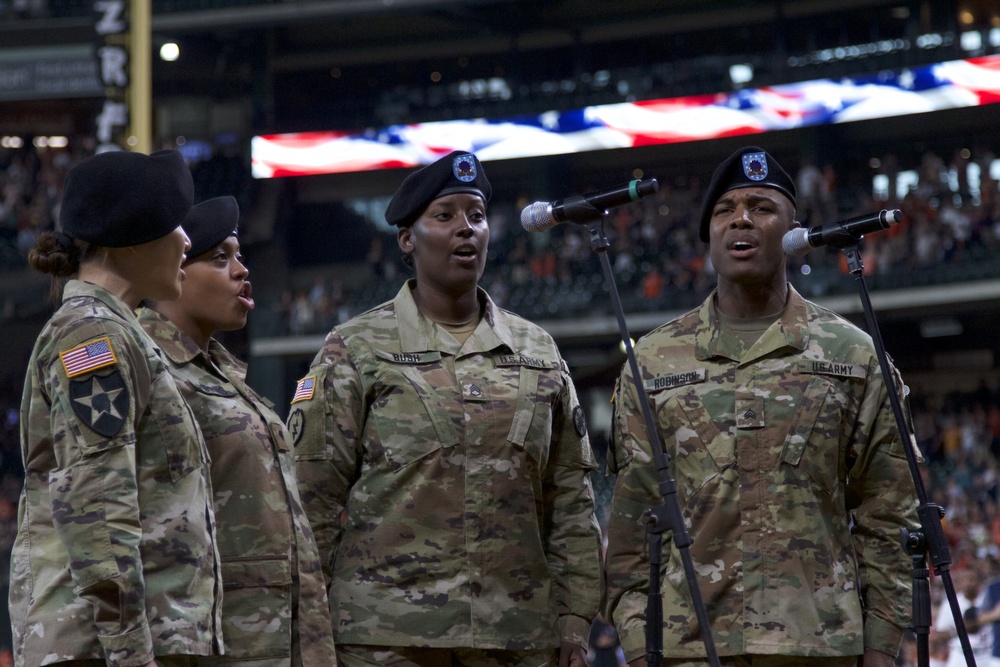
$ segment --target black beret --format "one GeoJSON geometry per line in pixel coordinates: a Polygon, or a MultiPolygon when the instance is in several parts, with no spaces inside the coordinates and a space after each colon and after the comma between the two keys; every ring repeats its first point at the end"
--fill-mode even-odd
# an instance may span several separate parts
{"type": "Polygon", "coordinates": [[[179,226],[191,207],[194,194],[192,175],[181,154],[176,151],[164,150],[149,154],[120,151],[103,152],[86,159],[67,172],[59,218],[61,230],[70,237],[103,247],[125,247],[143,244],[165,236],[179,226]]]}
{"type": "Polygon", "coordinates": [[[239,219],[239,209],[236,199],[231,196],[223,196],[204,201],[192,207],[182,223],[184,230],[190,239],[192,247],[187,254],[187,258],[193,258],[211,250],[217,246],[230,236],[236,236],[239,219]]]}
{"type": "Polygon", "coordinates": [[[702,207],[700,221],[700,237],[703,242],[709,242],[709,223],[714,206],[722,194],[731,190],[749,187],[769,187],[777,190],[789,198],[794,207],[796,198],[795,183],[775,159],[763,149],[755,146],[749,146],[738,150],[717,167],[708,188],[702,207]]]}
{"type": "Polygon", "coordinates": [[[488,203],[492,193],[491,187],[480,162],[473,154],[463,151],[456,151],[410,174],[402,183],[395,193],[386,210],[385,217],[389,224],[404,227],[413,223],[434,199],[451,194],[460,193],[476,194],[488,203]]]}

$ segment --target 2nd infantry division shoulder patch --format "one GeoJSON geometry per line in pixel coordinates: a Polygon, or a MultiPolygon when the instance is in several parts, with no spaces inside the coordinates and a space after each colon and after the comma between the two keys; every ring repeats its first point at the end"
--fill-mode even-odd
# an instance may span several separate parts
{"type": "Polygon", "coordinates": [[[116,435],[124,425],[129,413],[130,397],[120,372],[116,370],[105,376],[92,375],[83,379],[75,379],[70,381],[69,396],[72,408],[81,423],[102,436],[110,438],[116,435]]]}

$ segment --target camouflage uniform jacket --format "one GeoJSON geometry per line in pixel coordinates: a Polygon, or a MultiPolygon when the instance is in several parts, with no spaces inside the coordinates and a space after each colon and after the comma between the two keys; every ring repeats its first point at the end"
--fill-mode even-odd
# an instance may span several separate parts
{"type": "Polygon", "coordinates": [[[156,347],[127,305],[102,288],[79,281],[68,281],[61,306],[41,332],[30,359],[23,393],[21,443],[25,481],[19,504],[18,529],[11,560],[10,604],[16,665],[27,667],[74,659],[105,659],[107,664],[128,667],[165,655],[208,655],[221,651],[221,587],[207,455],[202,435],[156,347]]]}
{"type": "Polygon", "coordinates": [[[267,665],[335,665],[334,650],[326,590],[315,542],[299,499],[294,473],[294,458],[283,422],[262,398],[245,384],[246,367],[215,340],[210,340],[208,354],[201,351],[193,340],[155,310],[143,309],[138,320],[167,357],[171,372],[202,429],[212,462],[211,471],[224,592],[222,614],[226,660],[274,658],[267,665]],[[301,660],[292,661],[294,643],[301,654],[301,660]]]}
{"type": "MultiPolygon", "coordinates": [[[[636,346],[637,360],[659,435],[670,457],[682,512],[694,542],[690,548],[719,655],[762,654],[813,656],[851,656],[868,647],[895,655],[910,614],[910,562],[899,543],[899,528],[916,528],[916,496],[871,339],[867,334],[833,313],[806,301],[790,285],[787,305],[780,317],[748,351],[734,333],[720,327],[712,295],[703,305],[645,336],[636,346]]],[[[647,536],[640,517],[645,509],[661,503],[649,440],[627,364],[616,389],[610,469],[618,474],[609,522],[608,571],[608,616],[618,628],[628,660],[644,654],[644,616],[648,586],[647,536]]],[[[705,654],[678,550],[671,540],[664,550],[663,635],[665,657],[701,657],[705,654]]]]}
{"type": "Polygon", "coordinates": [[[551,337],[536,325],[498,308],[481,289],[486,314],[464,346],[418,311],[407,283],[396,298],[333,329],[295,395],[288,423],[294,436],[301,496],[316,535],[330,587],[337,643],[543,651],[567,641],[586,646],[591,620],[599,610],[601,593],[600,538],[588,472],[595,467],[581,407],[567,369],[551,337]]]}

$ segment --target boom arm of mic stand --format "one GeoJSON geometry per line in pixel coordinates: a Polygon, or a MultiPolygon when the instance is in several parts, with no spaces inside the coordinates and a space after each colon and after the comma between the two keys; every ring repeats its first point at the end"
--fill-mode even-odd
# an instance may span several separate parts
{"type": "Polygon", "coordinates": [[[927,667],[929,663],[928,637],[931,623],[930,599],[927,564],[928,556],[935,572],[944,582],[946,594],[966,661],[967,667],[976,667],[976,662],[950,573],[951,556],[941,522],[944,512],[943,508],[929,502],[913,447],[914,439],[909,429],[893,379],[891,369],[874,313],[863,272],[864,268],[858,244],[842,249],[846,257],[850,272],[856,277],[869,334],[873,340],[880,368],[887,387],[887,393],[906,456],[910,473],[917,493],[920,530],[913,533],[901,528],[901,541],[903,549],[911,556],[913,584],[913,626],[917,637],[918,667],[927,667]]]}
{"type": "Polygon", "coordinates": [[[697,582],[697,576],[689,549],[692,540],[686,528],[677,496],[677,485],[669,474],[670,457],[662,445],[643,386],[607,251],[609,243],[603,231],[603,219],[590,223],[591,245],[599,257],[605,277],[606,286],[612,300],[628,362],[642,412],[659,479],[658,486],[663,502],[645,512],[644,521],[647,527],[650,573],[646,620],[646,660],[648,667],[660,667],[662,652],[662,599],[660,593],[660,567],[662,563],[662,534],[669,530],[680,553],[685,575],[709,664],[716,667],[720,665],[705,606],[697,582]]]}

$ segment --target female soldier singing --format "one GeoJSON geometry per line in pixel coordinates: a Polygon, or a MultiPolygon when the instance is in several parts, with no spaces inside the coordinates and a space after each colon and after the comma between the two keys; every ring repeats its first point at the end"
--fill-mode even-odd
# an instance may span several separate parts
{"type": "Polygon", "coordinates": [[[61,306],[40,333],[29,361],[22,403],[21,447],[25,473],[11,568],[10,603],[16,665],[26,667],[70,661],[75,665],[155,665],[176,665],[192,655],[211,655],[221,650],[220,606],[221,585],[205,445],[196,423],[153,343],[142,330],[133,311],[142,298],[176,299],[184,276],[181,266],[189,241],[180,225],[192,204],[194,182],[182,156],[172,150],[149,154],[108,152],[87,159],[68,172],[60,215],[61,231],[41,234],[28,259],[34,268],[58,278],[76,276],[65,284],[61,306]]]}
{"type": "Polygon", "coordinates": [[[288,422],[295,441],[301,495],[316,536],[331,592],[331,606],[340,665],[500,666],[583,665],[583,650],[601,597],[600,542],[588,472],[594,466],[582,412],[569,374],[552,338],[539,327],[496,306],[478,283],[485,267],[489,237],[486,208],[492,189],[476,156],[457,151],[410,175],[396,192],[385,214],[388,222],[398,227],[398,245],[417,276],[402,287],[396,298],[335,328],[295,391],[288,422]]]}
{"type": "Polygon", "coordinates": [[[294,462],[284,425],[265,400],[245,384],[246,367],[212,337],[216,332],[242,329],[254,304],[237,236],[239,212],[236,200],[230,196],[211,199],[194,206],[183,224],[192,241],[182,293],[178,300],[157,302],[140,312],[140,322],[167,357],[169,367],[204,434],[210,455],[224,592],[222,612],[226,667],[241,665],[257,667],[336,667],[326,591],[315,543],[300,503],[294,477],[294,462]]]}

